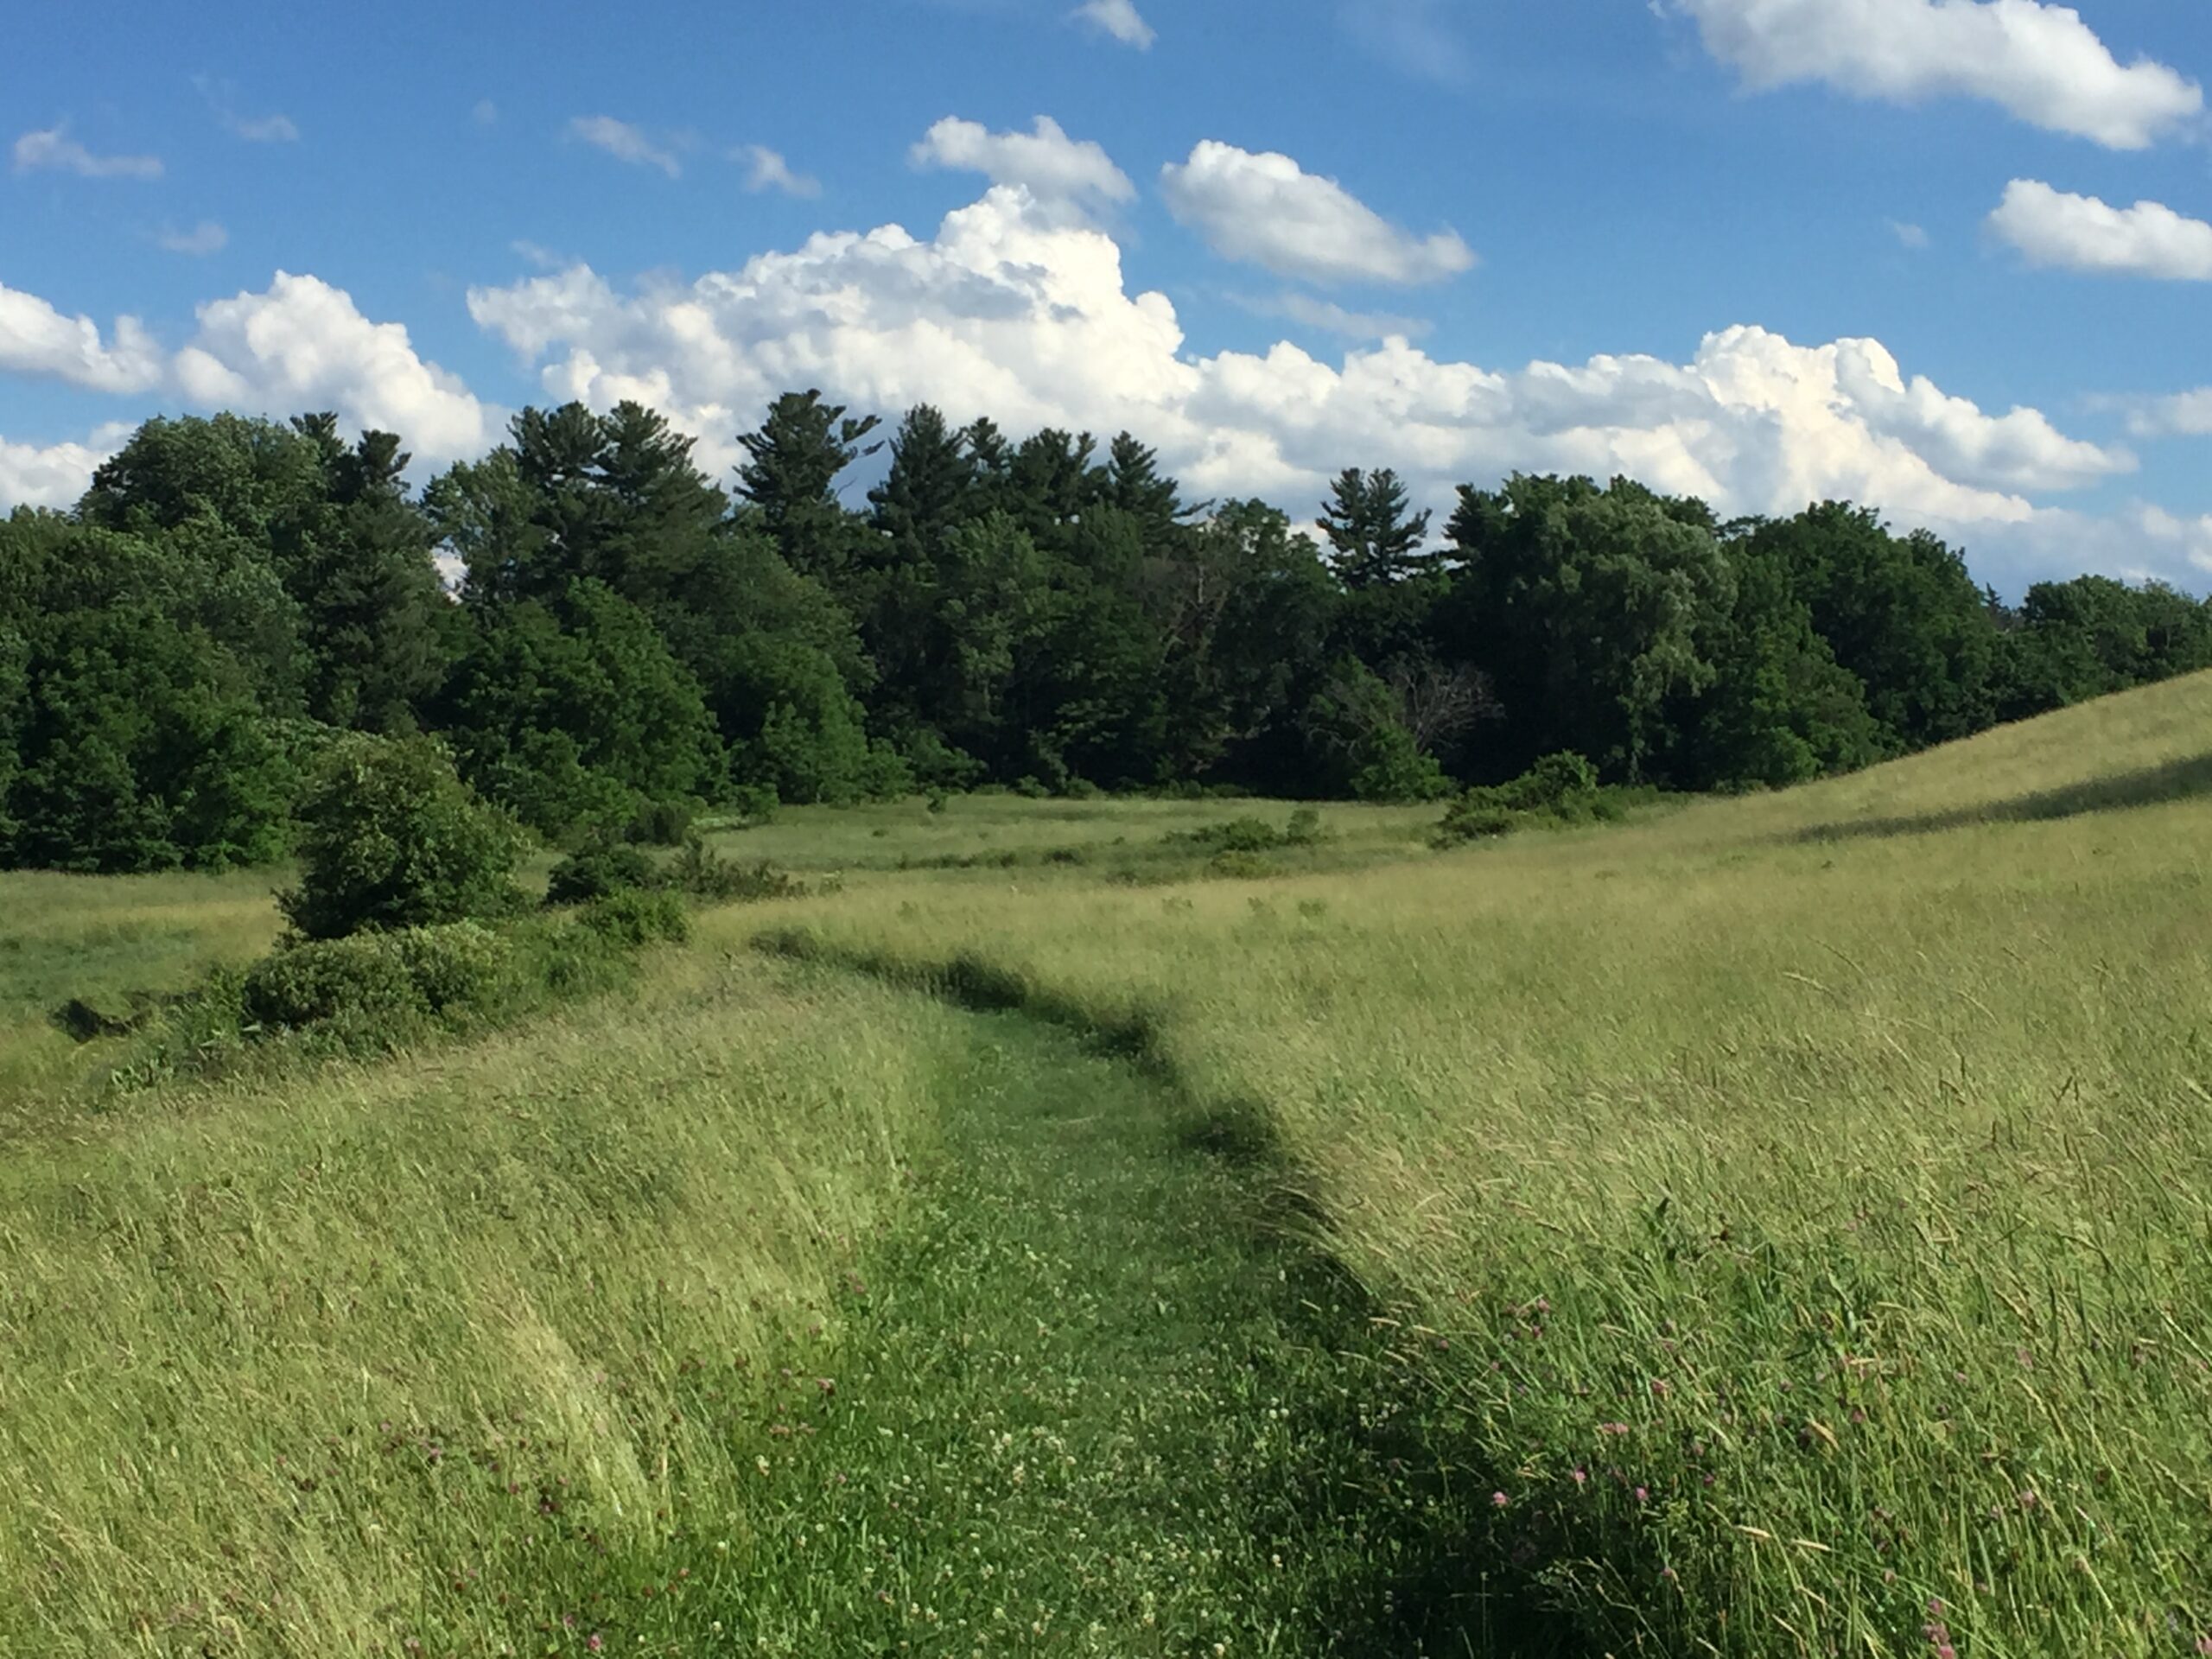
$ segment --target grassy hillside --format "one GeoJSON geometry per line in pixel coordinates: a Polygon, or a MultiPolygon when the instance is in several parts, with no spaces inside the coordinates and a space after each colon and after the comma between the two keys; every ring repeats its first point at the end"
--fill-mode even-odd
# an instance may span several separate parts
{"type": "Polygon", "coordinates": [[[1569,1608],[1585,1639],[1671,1651],[1916,1651],[1923,1627],[1979,1654],[2184,1651],[2212,1623],[2212,912],[2204,902],[2212,806],[2192,792],[2212,744],[2212,683],[2198,679],[2087,707],[1872,773],[1785,796],[1706,804],[1637,828],[1526,838],[1345,876],[1150,893],[918,891],[894,911],[855,894],[810,918],[818,944],[859,962],[988,963],[1001,989],[1137,1033],[1200,1095],[1264,1105],[1310,1178],[1329,1238],[1368,1281],[1403,1299],[1428,1372],[1460,1404],[1465,1474],[1496,1487],[1494,1546],[1528,1566],[1529,1599],[1569,1608]]]}
{"type": "Polygon", "coordinates": [[[1323,810],[1324,842],[1282,853],[1270,880],[1219,880],[1185,831],[1287,805],[969,801],[787,817],[726,847],[847,879],[838,893],[713,916],[693,947],[658,957],[642,991],[472,1046],[249,1087],[111,1097],[74,1088],[103,1058],[36,1025],[48,998],[162,985],[265,940],[274,917],[243,884],[0,882],[30,942],[0,965],[10,1027],[60,1046],[16,1072],[0,1208],[1,1560],[0,1652],[962,1652],[2192,1654],[2212,1632],[2212,680],[2116,697],[1834,784],[1437,854],[1418,839],[1430,814],[1323,810]]]}

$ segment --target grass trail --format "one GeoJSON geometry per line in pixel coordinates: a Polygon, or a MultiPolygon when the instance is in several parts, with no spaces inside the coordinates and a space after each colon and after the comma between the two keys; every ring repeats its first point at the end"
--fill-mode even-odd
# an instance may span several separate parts
{"type": "MultiPolygon", "coordinates": [[[[782,1496],[780,1513],[759,1540],[738,1604],[751,1650],[774,1652],[1458,1655],[1497,1651],[1479,1634],[1478,1578],[1455,1575],[1456,1504],[1427,1481],[1395,1370],[1381,1361],[1358,1292],[1286,1229],[1267,1143],[1244,1124],[1205,1120],[1172,1082],[1020,1013],[976,1014],[975,1038],[918,1193],[877,1253],[882,1273],[854,1321],[832,1409],[791,1430],[792,1453],[765,1477],[782,1496]]],[[[796,1378],[801,1401],[822,1383],[796,1378]]]]}

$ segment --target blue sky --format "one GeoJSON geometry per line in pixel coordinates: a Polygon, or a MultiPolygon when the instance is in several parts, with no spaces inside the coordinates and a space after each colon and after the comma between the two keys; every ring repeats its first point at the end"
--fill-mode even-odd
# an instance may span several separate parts
{"type": "Polygon", "coordinates": [[[667,410],[720,469],[772,391],[812,385],[888,415],[922,397],[1007,424],[1136,429],[1204,495],[1259,493],[1304,516],[1338,467],[1395,465],[1432,500],[1514,469],[1624,471],[1751,512],[1847,495],[1952,537],[2000,588],[2089,568],[2212,587],[2212,131],[2199,86],[2212,71],[2212,10],[2152,0],[874,0],[828,6],[391,5],[369,16],[209,3],[48,13],[0,79],[0,502],[66,503],[124,426],[159,410],[336,408],[350,423],[397,426],[429,466],[483,448],[523,403],[639,396],[667,410]]]}

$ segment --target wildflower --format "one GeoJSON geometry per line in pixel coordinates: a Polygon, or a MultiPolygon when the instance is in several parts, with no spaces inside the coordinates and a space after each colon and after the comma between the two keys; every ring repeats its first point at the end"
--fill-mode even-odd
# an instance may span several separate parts
{"type": "Polygon", "coordinates": [[[588,1639],[586,1644],[588,1650],[594,1652],[601,1651],[605,1644],[601,1635],[595,1632],[588,1639]]]}
{"type": "Polygon", "coordinates": [[[1494,1491],[1491,1501],[1494,1507],[1501,1509],[1507,1507],[1510,1502],[1508,1495],[1502,1491],[1494,1491]]]}
{"type": "Polygon", "coordinates": [[[1639,1503],[1648,1503],[1649,1495],[1647,1487],[1639,1484],[1635,1490],[1635,1494],[1637,1500],[1639,1503]]]}
{"type": "Polygon", "coordinates": [[[1573,1472],[1573,1478],[1578,1488],[1585,1487],[1589,1478],[1586,1468],[1577,1467],[1573,1472]]]}

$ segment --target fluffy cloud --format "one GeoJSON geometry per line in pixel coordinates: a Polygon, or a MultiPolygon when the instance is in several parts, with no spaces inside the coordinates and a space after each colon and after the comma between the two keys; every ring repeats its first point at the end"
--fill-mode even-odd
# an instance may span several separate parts
{"type": "Polygon", "coordinates": [[[1031,133],[991,133],[978,123],[949,117],[937,123],[909,152],[912,166],[979,173],[997,185],[1019,187],[1042,207],[1077,216],[1101,205],[1126,203],[1135,199],[1135,186],[1096,141],[1072,141],[1055,120],[1039,115],[1031,133]]]}
{"type": "Polygon", "coordinates": [[[42,298],[0,285],[0,372],[55,378],[94,391],[125,394],[143,392],[159,385],[165,370],[161,350],[143,327],[135,317],[118,318],[108,340],[91,317],[67,317],[42,298]]]}
{"type": "Polygon", "coordinates": [[[2061,192],[2038,181],[2014,180],[1988,221],[1991,229],[2037,266],[2183,281],[2212,281],[2212,224],[2190,219],[2161,204],[2147,200],[2118,209],[2098,199],[2061,192]]]}
{"type": "Polygon", "coordinates": [[[160,158],[149,156],[98,156],[68,135],[65,125],[28,132],[16,138],[12,149],[12,167],[18,175],[41,170],[63,171],[90,178],[121,177],[144,180],[160,179],[165,171],[160,158]]]}
{"type": "Polygon", "coordinates": [[[1803,346],[1757,327],[1714,333],[1688,363],[1628,355],[1503,371],[1432,357],[1401,337],[1328,361],[1287,341],[1260,353],[1187,354],[1175,308],[1161,294],[1129,292],[1116,243],[1097,229],[1055,219],[1018,188],[996,187],[922,241],[898,227],[814,238],[797,251],[763,254],[735,270],[625,291],[585,265],[469,294],[472,315],[537,369],[543,397],[606,406],[627,397],[655,404],[700,439],[702,461],[718,469],[735,462],[735,440],[777,391],[812,385],[855,405],[889,413],[930,400],[959,420],[987,413],[1017,432],[1049,424],[1107,434],[1128,427],[1158,446],[1195,496],[1263,495],[1294,510],[1321,499],[1331,475],[1347,464],[1396,466],[1427,504],[1446,504],[1458,481],[1493,481],[1516,470],[1625,474],[1707,499],[1724,513],[1790,512],[1830,496],[1878,503],[1900,522],[1977,534],[2034,531],[2049,512],[2031,498],[2126,471],[2131,457],[2067,437],[2032,410],[1992,415],[1902,371],[1887,350],[1867,340],[1803,346]]]}
{"type": "Polygon", "coordinates": [[[228,234],[224,226],[213,221],[204,220],[190,230],[182,232],[173,227],[166,228],[156,235],[155,241],[165,251],[194,256],[205,256],[219,251],[227,245],[228,234]]]}
{"type": "Polygon", "coordinates": [[[1140,50],[1148,50],[1157,38],[1155,30],[1147,22],[1131,0],[1084,0],[1071,16],[1071,20],[1084,22],[1116,41],[1140,50]]]}
{"type": "Polygon", "coordinates": [[[1821,81],[1849,94],[1910,103],[1951,94],[1994,102],[2023,121],[2120,149],[2139,149],[2190,126],[2204,107],[2201,88],[2171,68],[2143,57],[2124,66],[2072,8],[2034,0],[1675,0],[1676,8],[1695,20],[1709,52],[1738,69],[1750,86],[1763,89],[1795,82],[1821,81]]]}
{"type": "Polygon", "coordinates": [[[755,193],[773,189],[791,196],[803,198],[818,197],[822,192],[819,181],[812,177],[794,172],[780,152],[756,143],[737,151],[734,157],[747,165],[747,189],[755,193]]]}
{"type": "Polygon", "coordinates": [[[568,128],[571,136],[603,150],[630,164],[658,168],[671,178],[680,176],[683,167],[674,153],[654,143],[640,128],[611,117],[601,116],[573,118],[568,128]]]}
{"type": "Polygon", "coordinates": [[[458,378],[416,355],[404,326],[365,318],[346,292],[314,277],[278,272],[270,289],[200,306],[197,336],[170,365],[173,385],[194,406],[289,412],[333,408],[350,424],[399,432],[418,455],[435,460],[477,453],[495,440],[499,416],[474,397],[458,378]]]}
{"type": "Polygon", "coordinates": [[[73,505],[90,485],[93,473],[121,447],[130,429],[118,424],[102,427],[87,442],[65,442],[45,448],[0,439],[0,513],[20,505],[60,509],[73,505]]]}
{"type": "Polygon", "coordinates": [[[107,340],[89,317],[68,317],[37,296],[0,287],[0,371],[59,378],[90,390],[128,396],[160,392],[193,406],[288,415],[311,409],[335,409],[350,424],[397,430],[426,461],[477,453],[494,441],[501,416],[475,398],[457,378],[417,356],[403,325],[374,322],[363,316],[347,294],[312,276],[278,273],[269,289],[202,305],[194,340],[171,356],[135,318],[120,318],[107,340]]]}
{"type": "Polygon", "coordinates": [[[1390,224],[1329,178],[1307,174],[1289,156],[1274,153],[1253,153],[1211,139],[1197,145],[1185,163],[1166,166],[1161,179],[1168,204],[1178,220],[1197,230],[1217,253],[1287,276],[1319,283],[1360,282],[1412,284],[1440,280],[1472,267],[1476,257],[1459,237],[1446,231],[1424,239],[1390,224]]]}

